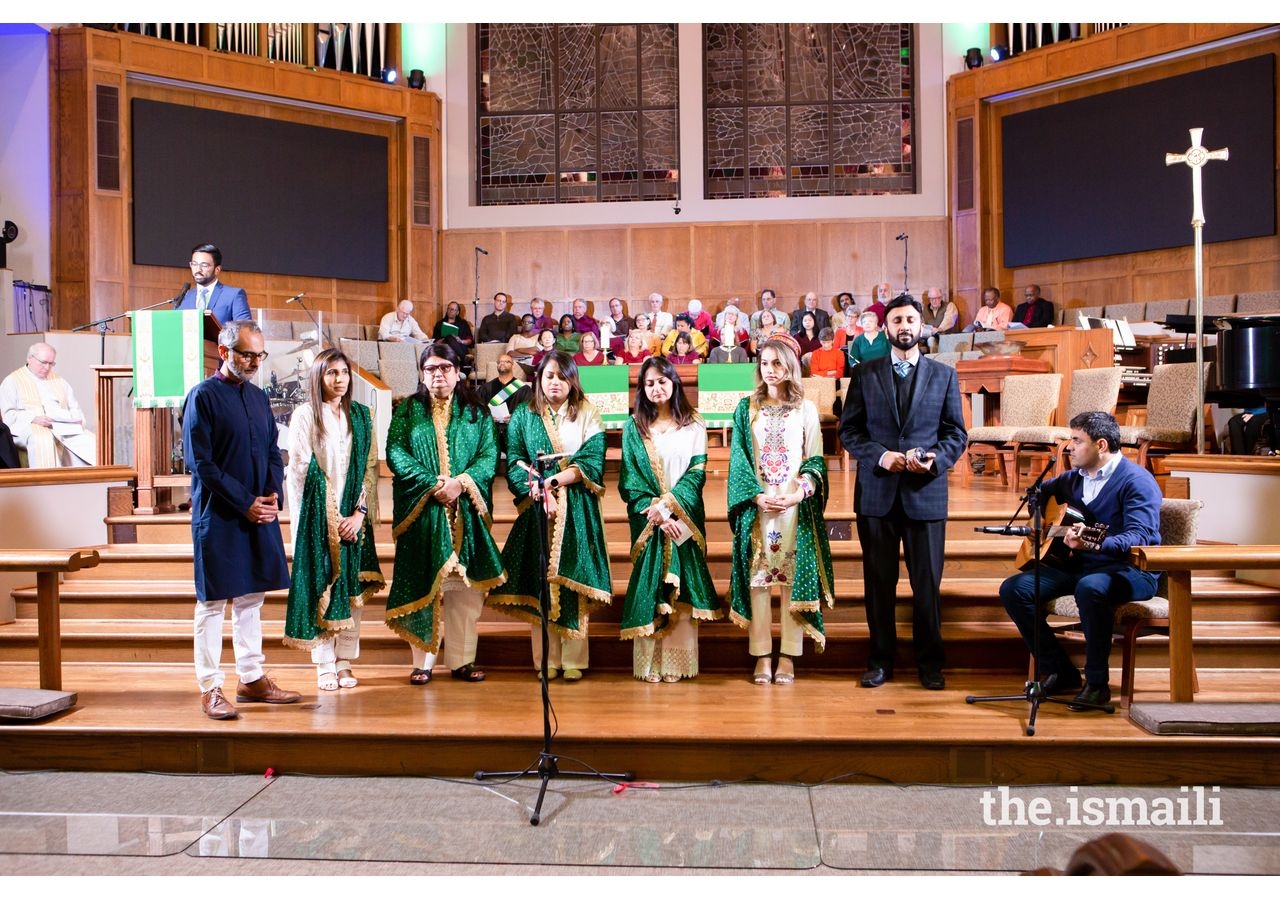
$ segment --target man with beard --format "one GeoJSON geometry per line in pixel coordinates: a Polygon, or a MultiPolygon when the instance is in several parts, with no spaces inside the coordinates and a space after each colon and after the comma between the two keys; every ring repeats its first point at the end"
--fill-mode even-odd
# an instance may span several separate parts
{"type": "Polygon", "coordinates": [[[511,299],[505,292],[497,292],[493,298],[493,312],[483,317],[480,323],[476,338],[477,343],[499,342],[507,343],[513,335],[519,332],[521,325],[520,318],[507,310],[511,299]]]}
{"type": "Polygon", "coordinates": [[[498,376],[481,386],[478,393],[486,403],[495,423],[497,441],[499,450],[505,452],[507,423],[511,414],[519,405],[527,400],[530,393],[530,386],[516,376],[514,358],[508,353],[503,353],[497,360],[498,376]]]}
{"type": "Polygon", "coordinates": [[[239,685],[236,696],[238,702],[293,703],[302,695],[279,688],[264,672],[260,612],[266,590],[289,588],[290,579],[278,520],[284,473],[275,420],[265,393],[251,382],[265,356],[263,331],[253,321],[231,321],[224,325],[217,339],[221,368],[187,394],[183,415],[183,441],[186,463],[192,473],[191,517],[197,601],[194,618],[195,669],[202,694],[202,712],[214,719],[237,718],[237,709],[223,696],[220,663],[225,606],[231,600],[233,641],[239,685]]]}
{"type": "Polygon", "coordinates": [[[863,551],[866,614],[870,633],[870,652],[862,687],[876,687],[892,679],[897,636],[895,614],[900,544],[904,551],[913,597],[913,642],[920,683],[928,690],[945,688],[940,620],[940,587],[945,549],[945,528],[948,502],[947,473],[968,443],[955,369],[931,360],[918,350],[923,312],[917,300],[903,293],[886,306],[886,331],[892,346],[890,354],[862,363],[853,370],[842,414],[840,433],[843,444],[858,462],[854,501],[858,534],[863,551]]]}
{"type": "Polygon", "coordinates": [[[242,289],[221,283],[219,279],[222,269],[222,254],[219,248],[211,243],[202,243],[193,248],[190,257],[189,266],[195,286],[188,290],[176,309],[183,310],[208,310],[220,324],[233,320],[249,320],[250,314],[246,292],[242,289]]]}

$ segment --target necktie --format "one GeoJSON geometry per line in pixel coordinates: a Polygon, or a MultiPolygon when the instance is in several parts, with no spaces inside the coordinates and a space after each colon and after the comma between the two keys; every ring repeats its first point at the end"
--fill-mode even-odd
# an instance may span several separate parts
{"type": "Polygon", "coordinates": [[[911,369],[911,365],[908,361],[902,360],[898,360],[893,364],[898,377],[905,379],[909,374],[911,369]]]}
{"type": "Polygon", "coordinates": [[[208,296],[208,288],[200,288],[197,309],[201,311],[205,310],[207,308],[208,296]]]}

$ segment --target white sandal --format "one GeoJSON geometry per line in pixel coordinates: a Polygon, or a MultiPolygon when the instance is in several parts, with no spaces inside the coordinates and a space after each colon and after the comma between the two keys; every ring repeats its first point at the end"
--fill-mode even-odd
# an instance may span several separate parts
{"type": "Polygon", "coordinates": [[[350,668],[338,669],[337,676],[337,682],[339,687],[346,689],[353,688],[358,685],[358,681],[354,676],[350,668]]]}
{"type": "Polygon", "coordinates": [[[335,672],[324,672],[318,674],[317,680],[318,688],[322,691],[335,691],[339,689],[340,683],[338,676],[335,672]]]}
{"type": "Polygon", "coordinates": [[[755,685],[767,685],[771,683],[773,679],[772,674],[772,666],[770,657],[766,656],[758,657],[758,659],[752,680],[755,685]]]}

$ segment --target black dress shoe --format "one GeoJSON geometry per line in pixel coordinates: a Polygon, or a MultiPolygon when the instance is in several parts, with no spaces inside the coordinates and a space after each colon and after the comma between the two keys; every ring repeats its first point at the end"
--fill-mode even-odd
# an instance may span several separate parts
{"type": "Polygon", "coordinates": [[[919,681],[924,688],[928,690],[941,690],[945,689],[945,678],[941,670],[935,669],[921,668],[918,672],[919,681]]]}
{"type": "Polygon", "coordinates": [[[1109,703],[1111,699],[1109,685],[1105,684],[1096,685],[1086,684],[1084,688],[1077,694],[1072,703],[1068,704],[1067,709],[1073,711],[1089,711],[1092,707],[1084,704],[1091,704],[1095,706],[1101,706],[1109,703]]]}
{"type": "Polygon", "coordinates": [[[1083,681],[1078,672],[1072,671],[1066,674],[1060,673],[1046,675],[1042,680],[1045,695],[1058,695],[1079,692],[1083,686],[1083,681]]]}
{"type": "Polygon", "coordinates": [[[884,667],[876,666],[871,666],[862,676],[860,682],[862,687],[870,688],[879,687],[887,681],[891,681],[893,678],[892,670],[884,667]]]}

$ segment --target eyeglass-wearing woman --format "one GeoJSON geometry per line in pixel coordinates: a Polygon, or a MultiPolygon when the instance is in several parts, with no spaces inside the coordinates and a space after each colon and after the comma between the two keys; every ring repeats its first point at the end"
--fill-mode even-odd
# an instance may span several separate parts
{"type": "Polygon", "coordinates": [[[706,427],[687,401],[678,373],[668,359],[650,358],[641,366],[635,413],[624,427],[619,492],[627,508],[632,544],[632,567],[621,624],[620,637],[633,639],[633,674],[642,681],[671,683],[698,675],[697,621],[720,618],[720,603],[706,563],[705,516],[702,494],[706,476],[706,427]]]}
{"type": "Polygon", "coordinates": [[[308,374],[309,401],[295,409],[290,424],[286,486],[292,526],[293,566],[285,618],[284,645],[311,651],[319,689],[329,691],[357,686],[351,663],[358,657],[361,619],[364,603],[385,585],[374,542],[373,524],[377,519],[377,450],[369,408],[352,400],[352,378],[349,360],[340,350],[326,349],[317,355],[308,374]]]}
{"type": "Polygon", "coordinates": [[[422,381],[416,394],[402,402],[393,416],[387,436],[387,463],[393,474],[395,572],[386,610],[386,624],[412,646],[413,662],[410,684],[427,685],[443,641],[443,659],[453,678],[468,682],[484,681],[485,673],[476,666],[476,624],[483,609],[484,592],[506,581],[500,553],[491,535],[492,484],[498,454],[492,418],[462,377],[460,360],[451,348],[439,342],[426,347],[420,358],[422,381]]]}
{"type": "Polygon", "coordinates": [[[545,355],[535,374],[532,398],[512,414],[507,431],[507,481],[519,512],[502,552],[510,581],[491,592],[490,602],[501,611],[531,622],[534,666],[541,671],[540,591],[546,585],[550,601],[548,675],[553,678],[562,671],[566,681],[578,681],[588,665],[588,627],[591,608],[612,602],[612,585],[601,511],[606,440],[600,415],[583,393],[572,357],[556,350],[545,355]],[[537,556],[540,499],[548,519],[548,567],[544,570],[537,556]],[[542,486],[529,476],[541,457],[563,454],[542,486]]]}
{"type": "Polygon", "coordinates": [[[758,658],[752,681],[757,684],[791,684],[795,677],[793,658],[802,655],[805,634],[812,638],[820,650],[826,645],[821,604],[834,605],[831,554],[824,518],[828,484],[816,406],[804,398],[795,339],[782,334],[761,343],[754,392],[740,401],[735,411],[729,466],[728,511],[733,540],[733,559],[729,595],[731,620],[748,630],[750,654],[758,658]],[[776,676],[771,663],[771,594],[776,586],[780,592],[781,641],[776,676]]]}

